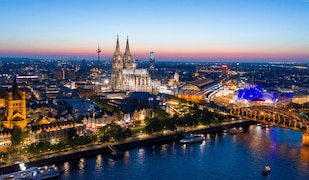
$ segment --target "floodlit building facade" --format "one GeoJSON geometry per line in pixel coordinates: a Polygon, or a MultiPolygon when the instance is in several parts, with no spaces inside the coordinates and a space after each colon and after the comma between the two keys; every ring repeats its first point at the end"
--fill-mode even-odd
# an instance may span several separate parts
{"type": "Polygon", "coordinates": [[[120,53],[120,49],[118,37],[117,38],[116,47],[115,52],[113,57],[112,70],[111,80],[111,84],[113,91],[117,91],[146,92],[152,92],[151,78],[149,73],[147,69],[137,69],[136,66],[137,66],[136,61],[132,56],[129,47],[129,43],[128,39],[127,39],[125,52],[123,56],[121,52],[120,53]]]}

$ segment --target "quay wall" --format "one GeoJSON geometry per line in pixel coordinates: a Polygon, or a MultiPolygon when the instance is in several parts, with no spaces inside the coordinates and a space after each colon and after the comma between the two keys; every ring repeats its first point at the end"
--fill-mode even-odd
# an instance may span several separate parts
{"type": "MultiPolygon", "coordinates": [[[[120,141],[112,144],[118,150],[122,151],[145,145],[153,145],[166,142],[169,142],[181,139],[185,133],[201,133],[205,134],[212,133],[221,132],[227,128],[249,126],[255,124],[257,122],[245,120],[240,122],[234,122],[227,124],[219,125],[202,129],[197,129],[199,130],[194,129],[186,131],[175,132],[174,134],[164,135],[155,135],[150,138],[138,140],[134,140],[129,142],[124,141],[120,141]]],[[[38,166],[42,166],[68,161],[74,159],[79,159],[79,158],[95,156],[100,154],[107,155],[112,151],[106,146],[110,144],[98,144],[91,147],[83,148],[80,147],[70,150],[64,152],[64,151],[53,153],[30,159],[28,162],[24,162],[26,165],[26,167],[38,166]]],[[[17,164],[13,165],[4,167],[0,167],[0,175],[20,170],[17,164]]]]}

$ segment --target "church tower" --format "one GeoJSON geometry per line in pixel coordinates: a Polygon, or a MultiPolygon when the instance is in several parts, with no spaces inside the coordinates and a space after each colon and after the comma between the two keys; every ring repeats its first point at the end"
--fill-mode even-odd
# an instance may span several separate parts
{"type": "Polygon", "coordinates": [[[147,69],[137,69],[136,66],[136,62],[132,57],[129,46],[129,40],[127,39],[125,51],[124,55],[121,54],[120,50],[118,37],[117,36],[116,49],[113,58],[112,68],[111,81],[112,90],[115,91],[146,92],[152,92],[151,78],[149,73],[147,69]]]}
{"type": "Polygon", "coordinates": [[[124,67],[124,63],[122,57],[122,55],[120,51],[119,40],[117,35],[117,39],[115,52],[113,58],[112,67],[111,82],[112,90],[119,90],[121,89],[122,81],[122,71],[124,67]]]}
{"type": "Polygon", "coordinates": [[[27,121],[26,102],[26,93],[25,91],[21,91],[19,90],[15,77],[11,93],[10,91],[9,93],[8,91],[7,103],[6,116],[6,120],[2,121],[3,124],[5,128],[12,129],[15,127],[13,126],[18,126],[22,129],[25,129],[27,126],[27,121]]]}
{"type": "Polygon", "coordinates": [[[129,69],[133,69],[133,60],[130,50],[129,45],[129,41],[127,36],[127,38],[126,47],[124,57],[123,55],[124,64],[124,68],[129,69]]]}

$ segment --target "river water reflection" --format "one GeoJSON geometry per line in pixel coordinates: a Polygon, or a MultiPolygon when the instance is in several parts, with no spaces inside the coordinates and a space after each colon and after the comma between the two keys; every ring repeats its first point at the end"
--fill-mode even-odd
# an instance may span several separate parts
{"type": "Polygon", "coordinates": [[[83,158],[63,163],[57,165],[62,172],[60,179],[160,179],[309,179],[309,147],[303,147],[301,143],[302,137],[302,132],[276,127],[263,129],[259,126],[252,125],[245,132],[237,135],[221,134],[207,135],[206,140],[200,143],[190,144],[181,144],[178,142],[173,142],[151,146],[146,146],[135,148],[125,152],[124,158],[112,159],[105,155],[100,155],[90,158],[83,158]],[[267,176],[262,176],[262,170],[265,165],[270,165],[271,169],[271,173],[267,176]]]}

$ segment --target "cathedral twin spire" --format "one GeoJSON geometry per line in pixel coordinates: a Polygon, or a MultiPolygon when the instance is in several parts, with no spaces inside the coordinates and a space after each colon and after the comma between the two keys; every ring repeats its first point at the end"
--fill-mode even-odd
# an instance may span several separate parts
{"type": "Polygon", "coordinates": [[[117,35],[117,40],[116,44],[115,55],[121,54],[120,49],[119,43],[119,39],[117,35]]]}
{"type": "Polygon", "coordinates": [[[126,56],[131,55],[129,47],[129,41],[127,36],[126,48],[125,51],[125,55],[128,55],[126,56]]]}
{"type": "Polygon", "coordinates": [[[116,47],[114,55],[114,62],[122,63],[124,68],[132,69],[134,65],[132,64],[134,63],[133,60],[130,50],[129,45],[129,41],[127,36],[127,40],[126,45],[124,56],[123,54],[123,58],[120,50],[119,39],[117,35],[116,47]]]}
{"type": "Polygon", "coordinates": [[[136,69],[136,62],[132,56],[129,46],[129,42],[128,38],[127,38],[125,50],[124,54],[122,56],[120,49],[118,35],[117,37],[116,46],[112,67],[111,82],[111,86],[114,92],[115,91],[128,91],[135,92],[133,91],[147,92],[151,92],[152,90],[151,82],[151,78],[148,71],[145,69],[136,69]]]}

